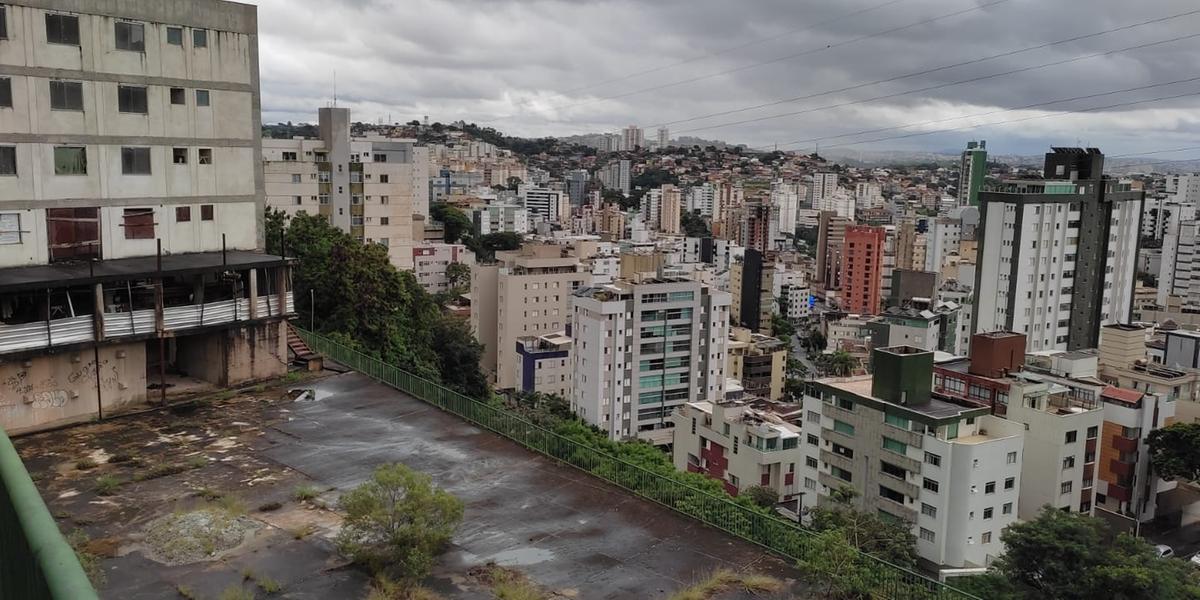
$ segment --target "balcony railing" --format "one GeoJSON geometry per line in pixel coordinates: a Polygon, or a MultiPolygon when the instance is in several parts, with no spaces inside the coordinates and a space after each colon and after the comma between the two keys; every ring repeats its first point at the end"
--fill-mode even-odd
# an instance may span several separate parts
{"type": "Polygon", "coordinates": [[[1119,476],[1125,478],[1133,475],[1135,468],[1134,464],[1125,462],[1115,459],[1111,459],[1109,465],[1110,471],[1119,476]]]}
{"type": "Polygon", "coordinates": [[[1118,435],[1117,435],[1112,438],[1112,447],[1123,453],[1132,453],[1137,452],[1139,440],[1118,435]]]}
{"type": "Polygon", "coordinates": [[[1122,502],[1129,502],[1131,498],[1131,493],[1129,487],[1127,487],[1111,483],[1107,487],[1107,496],[1122,502]]]}
{"type": "MultiPolygon", "coordinates": [[[[93,314],[73,317],[13,325],[0,325],[0,354],[96,341],[93,314]]],[[[167,307],[163,309],[163,326],[165,331],[178,331],[251,319],[250,300],[244,298],[199,304],[167,307]]],[[[102,313],[104,340],[156,333],[155,309],[143,309],[126,312],[102,313]]],[[[281,306],[277,295],[259,296],[256,303],[256,318],[267,318],[294,313],[294,300],[291,292],[286,292],[286,305],[281,306]]]]}

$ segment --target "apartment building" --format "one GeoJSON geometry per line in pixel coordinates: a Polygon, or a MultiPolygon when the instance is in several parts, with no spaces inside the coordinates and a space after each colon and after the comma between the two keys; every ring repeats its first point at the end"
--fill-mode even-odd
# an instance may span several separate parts
{"type": "Polygon", "coordinates": [[[527,336],[540,336],[564,330],[570,322],[570,295],[586,283],[591,276],[567,248],[553,244],[525,244],[518,250],[497,252],[495,262],[473,265],[471,279],[471,329],[484,348],[481,363],[484,371],[492,375],[497,389],[517,389],[520,381],[517,376],[519,357],[517,353],[518,339],[527,336]]]}
{"type": "Polygon", "coordinates": [[[1056,148],[1046,155],[1043,180],[1009,181],[980,193],[981,208],[980,239],[975,279],[976,300],[972,322],[976,332],[1003,330],[1026,333],[1030,351],[1096,348],[1101,325],[1128,322],[1132,306],[1140,214],[1144,192],[1103,176],[1104,156],[1098,149],[1056,148]]]}
{"type": "Polygon", "coordinates": [[[596,173],[596,177],[603,187],[619,191],[627,196],[630,192],[631,186],[631,161],[627,159],[615,160],[600,168],[596,173]]]}
{"type": "Polygon", "coordinates": [[[979,202],[979,193],[983,186],[987,173],[987,158],[986,141],[970,141],[961,155],[960,160],[959,179],[957,188],[958,206],[977,206],[979,202]]]}
{"type": "Polygon", "coordinates": [[[129,412],[177,395],[283,374],[288,362],[283,320],[293,314],[287,259],[260,253],[263,240],[257,18],[256,7],[214,0],[166,3],[152,0],[16,1],[0,7],[0,379],[9,383],[0,400],[0,427],[13,434],[129,412]]]}
{"type": "Polygon", "coordinates": [[[821,291],[835,290],[840,287],[846,227],[853,225],[853,221],[836,215],[830,212],[822,211],[819,216],[816,272],[814,280],[815,284],[819,284],[821,291]]]}
{"type": "MultiPolygon", "coordinates": [[[[823,210],[824,202],[827,198],[834,196],[838,190],[838,173],[813,173],[811,183],[808,187],[808,204],[811,208],[823,210]]],[[[845,217],[848,215],[839,215],[845,217]]],[[[853,214],[848,216],[852,218],[853,214]]]]}
{"type": "Polygon", "coordinates": [[[882,280],[883,256],[885,232],[883,228],[864,226],[849,226],[845,228],[844,249],[842,254],[841,267],[842,310],[859,314],[877,314],[882,306],[882,280]]]}
{"type": "Polygon", "coordinates": [[[741,261],[734,262],[730,268],[730,291],[733,295],[731,308],[733,317],[733,322],[752,331],[770,334],[772,318],[775,311],[775,299],[773,292],[775,266],[773,254],[765,255],[753,248],[747,248],[741,261]]]}
{"type": "Polygon", "coordinates": [[[634,283],[622,279],[610,285],[580,289],[572,298],[571,335],[574,342],[572,411],[616,440],[636,437],[658,444],[670,444],[671,411],[687,402],[717,401],[724,398],[730,296],[697,281],[663,278],[634,283]]]}
{"type": "Polygon", "coordinates": [[[816,469],[806,465],[806,455],[802,440],[803,434],[799,421],[803,413],[798,405],[758,401],[687,402],[673,412],[673,463],[678,470],[699,473],[721,481],[729,494],[736,495],[748,487],[761,486],[776,490],[782,503],[800,499],[803,508],[812,508],[815,504],[816,469]],[[805,494],[804,481],[814,486],[807,492],[808,502],[802,500],[805,494]]]}
{"type": "Polygon", "coordinates": [[[496,203],[472,209],[472,221],[480,235],[505,232],[524,234],[531,231],[528,210],[523,206],[496,203]]]}
{"type": "Polygon", "coordinates": [[[1195,361],[1190,360],[1195,354],[1181,350],[1191,350],[1197,333],[1182,331],[1167,331],[1164,335],[1164,360],[1161,365],[1149,360],[1147,343],[1150,330],[1146,326],[1130,324],[1114,324],[1102,327],[1098,352],[1098,376],[1103,380],[1117,387],[1154,394],[1170,402],[1181,401],[1179,415],[1200,416],[1196,407],[1197,395],[1200,391],[1200,374],[1195,361]]]}
{"type": "Polygon", "coordinates": [[[1098,444],[1100,457],[1096,506],[1135,519],[1139,522],[1148,522],[1156,516],[1160,494],[1176,489],[1176,482],[1163,480],[1155,475],[1150,462],[1150,454],[1146,439],[1150,431],[1163,427],[1173,421],[1176,403],[1154,394],[1109,386],[1100,394],[1104,405],[1104,419],[1098,444]]]}
{"type": "Polygon", "coordinates": [[[1163,239],[1160,264],[1157,273],[1159,278],[1156,294],[1156,305],[1161,306],[1178,305],[1180,310],[1200,311],[1200,223],[1195,220],[1183,220],[1173,219],[1167,225],[1167,231],[1163,239]]]}
{"type": "Polygon", "coordinates": [[[517,372],[518,390],[526,393],[533,392],[558,396],[566,400],[572,396],[572,363],[571,352],[574,341],[564,332],[556,332],[538,336],[522,336],[517,339],[516,353],[518,357],[517,372]]]}
{"type": "Polygon", "coordinates": [[[820,437],[806,439],[806,444],[819,443],[819,502],[825,502],[835,489],[849,486],[860,493],[856,501],[859,510],[882,513],[910,524],[917,538],[918,557],[937,568],[984,567],[1003,551],[999,536],[1005,527],[1015,522],[1020,491],[1024,433],[1022,425],[989,414],[988,408],[961,402],[933,391],[933,353],[901,346],[873,349],[874,375],[816,380],[804,399],[805,421],[820,422],[820,437]]]}
{"type": "Polygon", "coordinates": [[[738,215],[736,219],[740,226],[740,232],[735,238],[740,246],[750,249],[754,249],[764,253],[775,249],[775,242],[778,237],[778,208],[769,202],[755,201],[749,201],[734,213],[738,215]]]}
{"type": "Polygon", "coordinates": [[[871,333],[872,346],[885,346],[906,345],[929,351],[938,351],[954,354],[960,354],[958,330],[960,307],[952,303],[941,303],[931,307],[927,301],[915,306],[911,305],[904,307],[890,307],[866,324],[871,333]]]}
{"type": "Polygon", "coordinates": [[[267,205],[291,215],[302,212],[327,217],[330,223],[364,243],[377,243],[386,247],[392,264],[400,269],[413,270],[413,215],[429,215],[429,150],[411,140],[352,138],[350,132],[351,115],[348,108],[323,107],[318,110],[319,139],[263,139],[263,173],[267,205]]]}
{"type": "Polygon", "coordinates": [[[756,333],[742,327],[731,327],[728,345],[727,364],[726,372],[727,377],[738,380],[746,394],[773,400],[782,400],[788,351],[787,344],[776,338],[756,333]]]}
{"type": "MultiPolygon", "coordinates": [[[[1018,517],[1027,520],[1036,518],[1043,506],[1051,506],[1064,511],[1091,514],[1094,506],[1098,459],[1096,440],[1105,414],[1098,396],[1104,385],[1080,385],[1083,381],[1067,385],[1053,378],[1054,370],[1033,364],[1025,364],[1025,340],[1022,334],[1007,332],[991,332],[973,335],[971,342],[971,359],[935,365],[934,391],[964,402],[989,407],[993,415],[1024,425],[1025,435],[1018,517]]],[[[1067,373],[1079,370],[1068,366],[1067,373]]]]}
{"type": "Polygon", "coordinates": [[[570,214],[570,207],[569,198],[563,191],[521,184],[518,190],[518,195],[527,212],[531,225],[542,222],[556,224],[565,223],[564,219],[570,214]]]}
{"type": "Polygon", "coordinates": [[[412,251],[413,271],[418,283],[430,294],[448,291],[451,287],[450,279],[447,271],[451,264],[459,264],[469,267],[475,263],[474,253],[461,244],[449,244],[437,242],[424,242],[414,247],[412,251]]]}

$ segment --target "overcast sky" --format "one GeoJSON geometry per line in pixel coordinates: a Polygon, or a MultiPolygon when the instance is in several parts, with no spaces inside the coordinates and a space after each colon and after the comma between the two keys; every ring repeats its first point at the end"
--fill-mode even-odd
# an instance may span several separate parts
{"type": "MultiPolygon", "coordinates": [[[[332,101],[335,70],[339,105],[351,107],[355,120],[467,119],[523,136],[566,135],[615,130],[630,123],[651,129],[671,121],[671,133],[798,150],[841,144],[848,150],[954,150],[970,139],[985,138],[994,153],[1037,154],[1052,145],[1095,144],[1111,155],[1200,145],[1200,80],[1002,113],[994,111],[1200,77],[1200,36],[1192,38],[893,98],[869,99],[1200,33],[1200,13],[1076,41],[874,85],[863,84],[1200,9],[1195,0],[640,0],[258,0],[264,122],[316,120],[316,109],[332,101]],[[696,117],[802,96],[816,97],[701,120],[696,117]],[[1077,110],[1183,94],[1196,95],[1081,114],[1077,110]],[[924,125],[846,137],[832,136],[920,123],[924,125]],[[748,123],[726,124],[800,111],[806,113],[748,123]],[[978,7],[983,7],[923,24],[917,23],[978,7]],[[917,137],[911,133],[961,128],[917,137]],[[947,118],[993,113],[954,121],[947,118]],[[1023,119],[1014,123],[967,127],[1023,119]]],[[[1154,155],[1166,159],[1200,156],[1198,150],[1154,155]]]]}

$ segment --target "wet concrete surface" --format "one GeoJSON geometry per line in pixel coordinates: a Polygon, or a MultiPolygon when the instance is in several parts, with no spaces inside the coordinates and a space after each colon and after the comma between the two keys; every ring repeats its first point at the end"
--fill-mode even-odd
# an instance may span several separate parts
{"type": "Polygon", "coordinates": [[[559,597],[587,599],[663,599],[719,568],[775,576],[786,583],[786,591],[762,597],[734,590],[713,598],[808,598],[795,569],[765,551],[634,496],[568,466],[562,466],[358,374],[350,373],[304,383],[316,392],[312,399],[293,401],[278,390],[265,394],[271,401],[234,399],[191,416],[207,424],[182,436],[190,440],[178,447],[162,442],[174,416],[161,413],[20,438],[18,444],[43,494],[65,530],[80,526],[95,539],[112,541],[119,549],[101,562],[108,580],[101,592],[105,598],[178,598],[177,586],[185,586],[199,598],[214,598],[230,586],[254,587],[241,573],[267,574],[282,585],[281,598],[364,598],[369,578],[337,556],[331,541],[338,523],[337,514],[314,503],[297,503],[289,497],[297,484],[312,484],[325,491],[320,499],[334,506],[338,494],[364,481],[376,466],[397,461],[423,472],[467,504],[463,522],[426,585],[448,599],[492,598],[490,592],[472,584],[466,574],[470,568],[490,562],[514,568],[559,597]],[[138,528],[159,515],[198,503],[191,491],[202,485],[234,490],[249,508],[249,516],[268,524],[241,546],[210,561],[167,567],[147,559],[137,548],[138,528]],[[209,466],[161,479],[128,484],[112,497],[98,497],[87,488],[98,472],[76,473],[65,466],[98,446],[111,453],[117,440],[147,455],[160,450],[178,456],[199,453],[213,457],[209,466]],[[301,524],[312,523],[313,534],[299,539],[293,532],[301,524]],[[254,508],[274,500],[284,505],[278,511],[262,512],[254,508]]]}

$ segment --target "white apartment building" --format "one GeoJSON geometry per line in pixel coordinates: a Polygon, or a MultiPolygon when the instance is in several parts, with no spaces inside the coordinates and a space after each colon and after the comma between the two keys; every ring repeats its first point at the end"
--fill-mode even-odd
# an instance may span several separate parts
{"type": "Polygon", "coordinates": [[[811,177],[811,185],[808,186],[808,203],[811,208],[819,208],[823,199],[834,195],[838,188],[838,173],[813,173],[811,177]]]}
{"type": "Polygon", "coordinates": [[[9,382],[0,398],[0,429],[15,434],[113,416],[164,404],[185,389],[192,394],[284,374],[288,364],[284,319],[294,315],[287,258],[264,254],[257,11],[254,6],[222,1],[95,0],[83,1],[16,0],[0,4],[0,381],[9,382]]]}
{"type": "Polygon", "coordinates": [[[518,195],[527,212],[531,225],[542,223],[560,224],[565,222],[566,217],[570,214],[570,198],[560,190],[537,187],[521,184],[518,189],[518,195]]]}
{"type": "Polygon", "coordinates": [[[686,207],[688,211],[697,212],[702,216],[711,217],[714,215],[714,208],[716,200],[716,187],[711,183],[707,182],[700,185],[691,187],[688,191],[686,207]]]}
{"type": "Polygon", "coordinates": [[[926,259],[924,266],[924,271],[940,272],[950,256],[958,254],[962,233],[962,220],[940,217],[928,220],[926,259]]]}
{"type": "Polygon", "coordinates": [[[777,231],[782,234],[794,235],[797,223],[797,215],[800,208],[801,199],[807,192],[806,188],[801,184],[789,182],[782,180],[777,180],[772,183],[770,195],[770,201],[777,209],[778,220],[777,231]]]}
{"type": "Polygon", "coordinates": [[[524,336],[517,339],[517,348],[516,379],[519,383],[517,389],[523,392],[533,392],[559,396],[565,400],[571,398],[572,382],[572,364],[571,353],[573,340],[562,331],[539,336],[524,336]]]}
{"type": "Polygon", "coordinates": [[[1002,330],[1027,334],[1029,351],[1096,348],[1101,325],[1128,321],[1132,306],[1142,192],[1129,190],[1127,186],[1102,177],[1103,155],[1097,150],[1057,148],[1046,155],[1045,180],[1007,182],[980,193],[982,219],[977,234],[980,240],[977,258],[973,323],[975,333],[1002,330]]]}
{"type": "Polygon", "coordinates": [[[656,132],[657,136],[656,142],[659,149],[663,149],[670,146],[670,138],[669,129],[666,127],[659,127],[656,132]]]}
{"type": "Polygon", "coordinates": [[[491,204],[472,210],[472,219],[475,226],[481,235],[504,232],[509,232],[523,234],[529,233],[531,229],[528,210],[523,206],[508,204],[491,204]]]}
{"type": "Polygon", "coordinates": [[[318,110],[320,139],[263,139],[263,170],[267,205],[292,215],[302,212],[324,216],[334,225],[364,243],[377,243],[386,246],[392,264],[401,269],[413,269],[413,215],[428,215],[429,187],[429,150],[411,140],[352,138],[350,134],[350,111],[346,108],[324,107],[318,110]]]}
{"type": "Polygon", "coordinates": [[[637,437],[658,444],[671,444],[671,411],[687,402],[715,401],[724,398],[726,350],[729,324],[730,294],[713,290],[699,282],[683,279],[652,279],[637,283],[621,280],[610,285],[581,289],[572,298],[571,330],[574,346],[572,411],[616,440],[637,437]]]}
{"type": "Polygon", "coordinates": [[[933,353],[905,347],[874,349],[875,375],[818,380],[811,386],[815,394],[804,396],[805,422],[820,426],[820,436],[806,436],[806,449],[818,459],[818,493],[824,498],[840,487],[850,487],[860,492],[856,502],[860,510],[885,513],[910,524],[917,539],[917,555],[944,569],[986,566],[1004,550],[999,538],[1003,529],[1016,521],[1020,492],[1024,426],[990,415],[988,408],[958,402],[931,392],[933,353]]]}
{"type": "Polygon", "coordinates": [[[518,337],[540,336],[564,330],[570,322],[570,299],[572,292],[586,284],[590,276],[567,248],[553,244],[526,244],[516,251],[496,252],[496,262],[488,264],[477,264],[472,267],[471,292],[471,329],[484,348],[481,364],[485,372],[493,374],[497,389],[517,389],[519,384],[517,373],[518,356],[516,352],[518,337]]]}
{"type": "Polygon", "coordinates": [[[682,263],[702,263],[712,265],[717,272],[727,271],[732,264],[744,258],[745,254],[745,248],[732,241],[714,238],[699,238],[689,237],[684,239],[682,247],[682,263]]]}
{"type": "Polygon", "coordinates": [[[872,182],[861,182],[856,184],[855,189],[855,203],[857,208],[864,209],[870,209],[882,207],[884,203],[880,184],[872,182]]]}
{"type": "Polygon", "coordinates": [[[1182,309],[1200,310],[1200,230],[1200,223],[1194,220],[1172,222],[1163,240],[1161,261],[1158,273],[1159,279],[1156,294],[1156,304],[1164,307],[1177,302],[1182,309]]]}
{"type": "Polygon", "coordinates": [[[627,159],[614,160],[598,170],[596,174],[596,178],[605,188],[617,190],[626,195],[630,194],[631,184],[631,161],[627,159]]]}
{"type": "Polygon", "coordinates": [[[680,230],[681,213],[683,204],[682,190],[674,185],[668,184],[649,190],[642,198],[640,209],[647,227],[669,234],[678,234],[680,230]]]}
{"type": "Polygon", "coordinates": [[[831,212],[844,219],[854,220],[857,208],[855,198],[840,188],[835,188],[834,192],[815,201],[813,206],[822,211],[826,211],[831,212]]]}
{"type": "Polygon", "coordinates": [[[412,252],[413,269],[418,283],[430,294],[448,291],[451,285],[446,271],[451,264],[474,265],[475,261],[474,253],[461,244],[451,244],[436,242],[423,242],[413,247],[412,252]]]}
{"type": "Polygon", "coordinates": [[[799,500],[798,508],[813,508],[817,502],[816,485],[817,470],[805,462],[807,454],[803,445],[803,433],[799,421],[803,414],[798,405],[761,401],[751,402],[718,400],[686,403],[673,412],[673,462],[677,470],[703,474],[721,481],[728,492],[734,496],[751,486],[763,486],[777,491],[781,504],[799,500]],[[805,482],[811,486],[806,493],[805,482]]]}
{"type": "Polygon", "coordinates": [[[628,151],[632,151],[639,148],[645,148],[645,143],[644,130],[634,125],[630,125],[623,129],[621,133],[622,139],[622,149],[628,151]]]}

